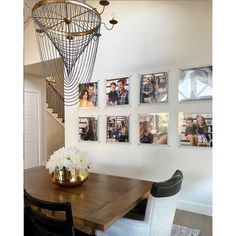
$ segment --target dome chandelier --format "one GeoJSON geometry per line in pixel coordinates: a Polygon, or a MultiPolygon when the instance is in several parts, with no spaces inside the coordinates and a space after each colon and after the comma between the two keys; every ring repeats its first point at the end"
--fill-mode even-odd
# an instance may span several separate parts
{"type": "Polygon", "coordinates": [[[101,20],[101,15],[104,11],[105,7],[109,5],[109,1],[102,0],[98,3],[104,7],[100,13],[94,8],[86,4],[84,0],[40,0],[33,6],[31,16],[33,18],[37,37],[38,46],[45,78],[51,81],[55,81],[59,86],[63,86],[64,90],[64,99],[65,105],[73,105],[77,103],[79,98],[78,84],[82,83],[86,83],[90,81],[94,66],[100,34],[101,24],[104,24],[106,29],[111,30],[117,22],[114,18],[110,20],[111,27],[109,29],[101,20]]]}

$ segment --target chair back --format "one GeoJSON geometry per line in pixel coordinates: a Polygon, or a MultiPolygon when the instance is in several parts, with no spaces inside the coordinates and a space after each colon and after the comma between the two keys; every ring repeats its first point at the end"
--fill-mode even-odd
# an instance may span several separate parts
{"type": "Polygon", "coordinates": [[[167,181],[155,183],[152,185],[151,192],[150,196],[149,196],[145,213],[145,221],[150,224],[150,231],[149,236],[171,236],[171,230],[174,218],[178,196],[179,191],[180,191],[183,179],[183,175],[181,171],[177,170],[170,179],[167,180],[167,181]]]}
{"type": "MultiPolygon", "coordinates": [[[[70,202],[49,202],[40,200],[32,196],[24,190],[24,205],[25,215],[27,215],[26,219],[27,218],[30,224],[33,235],[42,236],[56,236],[61,235],[70,236],[74,236],[75,232],[73,222],[71,206],[70,202]],[[61,219],[47,215],[43,210],[47,210],[64,213],[66,219],[61,219]]],[[[27,232],[26,228],[24,232],[27,232]]]]}

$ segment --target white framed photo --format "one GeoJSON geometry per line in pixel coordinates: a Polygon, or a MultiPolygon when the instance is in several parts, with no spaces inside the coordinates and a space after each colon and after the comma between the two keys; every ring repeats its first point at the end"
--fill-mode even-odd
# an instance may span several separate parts
{"type": "Polygon", "coordinates": [[[139,143],[142,144],[159,144],[168,145],[168,140],[169,120],[169,113],[163,112],[159,113],[155,113],[141,114],[139,116],[139,143]]]}
{"type": "Polygon", "coordinates": [[[79,84],[79,99],[78,108],[93,108],[97,107],[98,103],[98,82],[93,82],[89,83],[79,84]]]}
{"type": "Polygon", "coordinates": [[[193,113],[183,112],[179,112],[179,141],[181,146],[185,146],[206,147],[212,147],[213,145],[213,128],[212,117],[212,113],[204,112],[197,112],[193,113]]]}
{"type": "Polygon", "coordinates": [[[168,77],[168,72],[157,72],[159,73],[142,74],[140,77],[140,104],[148,104],[163,103],[167,103],[168,101],[168,90],[169,86],[168,77]]]}
{"type": "Polygon", "coordinates": [[[107,116],[106,119],[106,141],[109,143],[129,143],[130,138],[129,135],[129,116],[107,116]]]}
{"type": "Polygon", "coordinates": [[[109,107],[115,106],[126,105],[130,104],[130,77],[121,77],[123,78],[107,79],[105,83],[106,89],[106,106],[109,107]]]}
{"type": "Polygon", "coordinates": [[[78,120],[79,132],[79,141],[98,141],[98,118],[96,117],[82,117],[80,116],[78,120]]]}
{"type": "Polygon", "coordinates": [[[190,101],[208,100],[212,100],[212,66],[204,66],[206,67],[202,67],[187,69],[180,69],[180,76],[178,90],[178,98],[179,102],[190,101]]]}

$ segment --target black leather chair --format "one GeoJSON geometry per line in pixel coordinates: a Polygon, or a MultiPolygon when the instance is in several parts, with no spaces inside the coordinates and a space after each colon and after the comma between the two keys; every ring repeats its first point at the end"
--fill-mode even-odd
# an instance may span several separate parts
{"type": "Polygon", "coordinates": [[[71,206],[70,202],[48,202],[37,199],[28,193],[24,189],[24,235],[27,236],[87,236],[88,234],[82,232],[75,228],[73,222],[71,206]],[[40,210],[49,210],[56,212],[60,212],[65,214],[65,219],[61,219],[54,217],[48,215],[44,213],[40,210]]]}
{"type": "MultiPolygon", "coordinates": [[[[183,179],[183,174],[180,170],[176,170],[175,172],[169,180],[162,182],[153,183],[151,190],[151,195],[158,198],[163,197],[169,197],[173,195],[174,195],[180,191],[183,179]]],[[[143,201],[138,204],[138,205],[125,215],[126,219],[127,218],[138,220],[144,220],[145,213],[147,205],[148,199],[144,199],[143,201]]]]}

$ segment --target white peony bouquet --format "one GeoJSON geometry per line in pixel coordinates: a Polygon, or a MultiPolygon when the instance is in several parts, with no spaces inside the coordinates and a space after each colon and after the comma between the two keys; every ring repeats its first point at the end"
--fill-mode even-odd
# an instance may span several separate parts
{"type": "Polygon", "coordinates": [[[50,158],[47,162],[46,167],[49,171],[49,173],[53,173],[56,169],[61,171],[64,167],[65,168],[70,171],[77,170],[81,170],[81,171],[90,169],[91,168],[91,164],[88,157],[85,153],[80,151],[75,147],[68,147],[66,148],[64,147],[54,152],[50,157],[50,158]]]}

